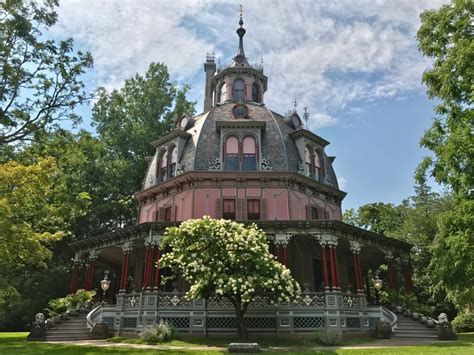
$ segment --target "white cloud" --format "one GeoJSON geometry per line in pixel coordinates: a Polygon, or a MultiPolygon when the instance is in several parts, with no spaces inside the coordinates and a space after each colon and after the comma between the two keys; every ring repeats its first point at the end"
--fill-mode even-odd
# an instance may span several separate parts
{"type": "MultiPolygon", "coordinates": [[[[349,105],[361,106],[363,102],[385,97],[392,97],[421,89],[420,77],[430,63],[418,53],[415,35],[419,22],[419,13],[425,9],[439,7],[443,1],[344,0],[334,1],[256,1],[244,0],[244,17],[247,34],[245,38],[246,53],[252,63],[265,58],[265,74],[269,76],[269,89],[266,95],[266,102],[271,108],[284,113],[291,107],[295,97],[300,107],[308,106],[315,128],[336,123],[335,117],[349,105]]],[[[62,0],[59,12],[59,23],[53,34],[73,36],[80,45],[91,52],[95,59],[94,84],[115,87],[137,72],[143,73],[151,61],[165,62],[175,79],[195,84],[193,93],[197,99],[201,97],[204,83],[195,81],[202,72],[202,64],[206,51],[215,48],[217,53],[229,62],[237,47],[236,29],[238,17],[238,3],[231,1],[199,1],[190,0],[162,1],[62,0]]]]}

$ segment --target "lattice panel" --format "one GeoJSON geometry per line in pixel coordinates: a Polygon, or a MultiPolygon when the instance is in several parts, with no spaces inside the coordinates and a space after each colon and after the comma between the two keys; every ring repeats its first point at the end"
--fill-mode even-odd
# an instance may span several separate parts
{"type": "Polygon", "coordinates": [[[207,305],[208,309],[218,309],[229,308],[233,308],[233,306],[231,302],[227,299],[222,298],[210,297],[207,302],[207,305]]]}
{"type": "Polygon", "coordinates": [[[347,328],[360,328],[361,325],[360,318],[350,318],[348,317],[346,318],[347,328]]]}
{"type": "Polygon", "coordinates": [[[325,325],[325,318],[319,317],[295,317],[294,320],[294,328],[306,328],[304,329],[311,328],[317,328],[324,327],[325,325]]]}
{"type": "Polygon", "coordinates": [[[350,296],[343,296],[343,303],[344,307],[349,308],[358,308],[359,306],[359,299],[358,297],[350,296]]]}
{"type": "Polygon", "coordinates": [[[301,297],[295,302],[291,304],[296,307],[300,307],[323,308],[325,307],[325,298],[324,294],[306,293],[307,294],[302,294],[301,297]]]}
{"type": "Polygon", "coordinates": [[[159,296],[158,305],[159,308],[173,308],[177,307],[182,308],[192,308],[192,301],[187,300],[184,295],[181,295],[175,294],[173,295],[161,295],[159,296]]]}
{"type": "Polygon", "coordinates": [[[106,323],[107,323],[109,329],[113,329],[114,328],[114,324],[115,318],[113,317],[103,317],[103,321],[106,323]]]}
{"type": "Polygon", "coordinates": [[[168,318],[162,318],[163,322],[165,322],[172,326],[174,328],[178,329],[189,328],[190,326],[190,319],[186,317],[170,317],[168,318]]]}
{"type": "Polygon", "coordinates": [[[123,328],[136,328],[137,324],[137,318],[133,317],[135,318],[128,317],[124,317],[123,320],[123,328]]]}
{"type": "Polygon", "coordinates": [[[235,329],[237,325],[236,320],[236,318],[232,318],[228,317],[224,318],[225,317],[209,317],[211,318],[207,318],[207,327],[210,328],[215,328],[219,329],[230,328],[235,329]]]}
{"type": "Polygon", "coordinates": [[[274,318],[270,318],[257,317],[253,318],[245,318],[245,322],[248,328],[255,329],[265,329],[272,328],[272,329],[276,328],[276,319],[274,318]]]}

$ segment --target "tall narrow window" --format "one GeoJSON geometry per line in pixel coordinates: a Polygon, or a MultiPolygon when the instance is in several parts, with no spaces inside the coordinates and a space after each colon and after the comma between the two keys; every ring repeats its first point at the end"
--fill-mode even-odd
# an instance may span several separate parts
{"type": "Polygon", "coordinates": [[[308,177],[313,177],[314,173],[314,160],[313,155],[309,148],[307,146],[305,149],[305,157],[306,173],[308,177]]]}
{"type": "Polygon", "coordinates": [[[244,100],[244,89],[245,85],[243,80],[239,79],[238,79],[234,81],[233,86],[233,100],[237,100],[239,101],[244,100]]]}
{"type": "Polygon", "coordinates": [[[158,180],[161,182],[166,180],[167,178],[167,151],[164,151],[161,157],[159,164],[158,180]]]}
{"type": "Polygon", "coordinates": [[[233,199],[224,199],[223,202],[223,213],[222,215],[224,219],[236,220],[235,219],[235,200],[233,199]]]}
{"type": "Polygon", "coordinates": [[[310,207],[311,214],[311,218],[312,220],[316,220],[319,219],[319,215],[317,207],[313,206],[310,207]]]}
{"type": "Polygon", "coordinates": [[[317,151],[314,151],[314,155],[315,177],[316,180],[320,180],[322,176],[321,175],[321,161],[319,155],[317,151]]]}
{"type": "Polygon", "coordinates": [[[166,207],[164,210],[164,221],[171,221],[171,215],[172,207],[166,207]]]}
{"type": "Polygon", "coordinates": [[[252,101],[255,102],[259,102],[259,91],[258,86],[255,82],[252,86],[252,101]]]}
{"type": "Polygon", "coordinates": [[[220,90],[218,96],[218,102],[221,103],[225,101],[226,101],[227,97],[227,84],[225,83],[223,83],[220,88],[220,90]]]}
{"type": "Polygon", "coordinates": [[[255,171],[257,168],[256,143],[254,137],[248,137],[243,138],[242,160],[242,170],[247,171],[255,171]]]}
{"type": "Polygon", "coordinates": [[[177,154],[177,147],[173,147],[173,149],[172,149],[169,157],[170,161],[170,165],[169,163],[170,169],[170,173],[169,171],[170,178],[175,177],[176,175],[177,154]]]}
{"type": "Polygon", "coordinates": [[[248,200],[247,201],[247,219],[250,220],[260,220],[260,200],[256,199],[250,199],[248,200]]]}
{"type": "Polygon", "coordinates": [[[225,152],[224,151],[225,158],[225,170],[239,170],[239,143],[237,138],[233,136],[226,138],[225,148],[224,146],[225,152]]]}

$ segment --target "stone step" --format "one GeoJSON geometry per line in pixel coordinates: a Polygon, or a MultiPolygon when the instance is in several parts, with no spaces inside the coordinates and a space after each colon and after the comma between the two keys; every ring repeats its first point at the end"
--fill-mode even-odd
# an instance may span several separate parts
{"type": "Polygon", "coordinates": [[[396,338],[421,338],[419,339],[428,338],[437,339],[439,335],[435,334],[416,334],[408,333],[400,334],[394,333],[396,334],[391,337],[396,338]]]}
{"type": "Polygon", "coordinates": [[[47,331],[47,334],[70,334],[89,333],[89,331],[87,328],[79,329],[56,329],[52,328],[47,331]]]}
{"type": "Polygon", "coordinates": [[[89,340],[90,338],[90,336],[85,336],[79,335],[81,336],[48,336],[46,337],[46,341],[62,341],[85,340],[89,340]]]}

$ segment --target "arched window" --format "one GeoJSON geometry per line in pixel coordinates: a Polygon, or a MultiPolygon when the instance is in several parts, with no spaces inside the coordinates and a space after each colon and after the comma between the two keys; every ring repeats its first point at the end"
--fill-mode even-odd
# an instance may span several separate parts
{"type": "Polygon", "coordinates": [[[227,84],[225,83],[223,83],[220,88],[220,90],[218,94],[218,102],[221,103],[225,101],[226,101],[227,97],[227,84]]]}
{"type": "Polygon", "coordinates": [[[321,161],[318,153],[315,149],[314,154],[314,165],[315,169],[314,170],[315,174],[315,178],[316,180],[320,180],[322,176],[321,163],[321,161]]]}
{"type": "Polygon", "coordinates": [[[159,161],[158,176],[158,181],[161,182],[166,180],[167,178],[167,151],[165,150],[162,154],[159,161]]]}
{"type": "Polygon", "coordinates": [[[311,150],[307,147],[305,149],[305,157],[306,173],[308,177],[313,177],[314,175],[314,157],[311,150]]]}
{"type": "Polygon", "coordinates": [[[252,101],[255,102],[259,102],[259,91],[257,83],[253,83],[252,88],[252,101]]]}
{"type": "Polygon", "coordinates": [[[242,170],[247,171],[253,171],[257,170],[257,155],[256,142],[253,137],[248,136],[243,139],[242,150],[242,170]]]}
{"type": "Polygon", "coordinates": [[[239,101],[244,100],[244,89],[245,85],[243,80],[239,79],[238,79],[234,81],[233,86],[233,100],[237,100],[239,101]]]}
{"type": "Polygon", "coordinates": [[[176,176],[176,172],[177,156],[177,150],[176,146],[172,148],[169,158],[169,164],[170,174],[170,178],[172,178],[176,176]]]}
{"type": "Polygon", "coordinates": [[[224,152],[225,170],[239,170],[239,142],[237,138],[233,136],[226,138],[224,149],[224,152]]]}

